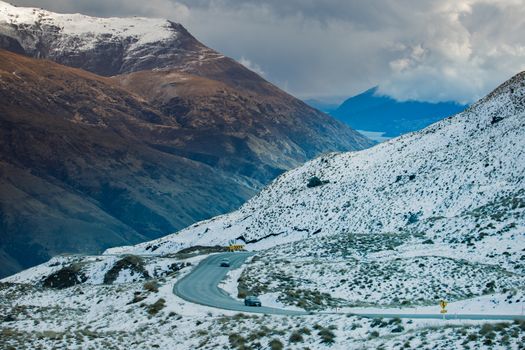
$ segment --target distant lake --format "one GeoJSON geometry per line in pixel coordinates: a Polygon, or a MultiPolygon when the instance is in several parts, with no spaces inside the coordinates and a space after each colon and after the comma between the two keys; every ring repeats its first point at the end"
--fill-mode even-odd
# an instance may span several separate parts
{"type": "Polygon", "coordinates": [[[392,138],[390,137],[388,137],[382,136],[386,133],[384,132],[369,131],[363,130],[355,130],[357,131],[365,136],[370,139],[376,141],[380,143],[388,140],[392,138]]]}

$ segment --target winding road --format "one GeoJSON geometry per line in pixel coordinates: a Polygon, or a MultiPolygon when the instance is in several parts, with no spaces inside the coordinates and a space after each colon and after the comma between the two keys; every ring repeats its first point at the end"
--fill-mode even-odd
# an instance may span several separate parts
{"type": "Polygon", "coordinates": [[[229,310],[247,312],[252,312],[270,314],[297,315],[305,315],[307,312],[294,311],[267,307],[251,307],[245,306],[243,302],[233,298],[222,289],[218,287],[219,283],[225,278],[229,270],[239,268],[252,253],[246,252],[236,252],[234,253],[222,253],[212,255],[205,259],[191,272],[175,284],[173,290],[174,294],[190,302],[203,305],[229,310]],[[230,261],[230,268],[220,266],[220,261],[226,258],[230,261]]]}
{"type": "MultiPolygon", "coordinates": [[[[187,275],[175,284],[173,288],[173,293],[185,300],[193,303],[228,310],[244,312],[285,315],[307,315],[312,313],[302,311],[298,311],[266,307],[246,307],[242,301],[233,298],[222,289],[218,287],[219,283],[225,278],[229,270],[236,269],[242,266],[246,259],[255,254],[248,252],[236,252],[234,253],[221,253],[212,255],[205,259],[187,275]],[[220,261],[226,258],[230,261],[230,268],[220,266],[220,261]]],[[[525,315],[492,315],[470,314],[450,314],[445,317],[448,319],[481,320],[525,320],[525,315]]],[[[440,319],[444,317],[440,314],[423,314],[369,313],[353,313],[356,315],[371,318],[398,318],[421,319],[440,319]]],[[[319,314],[336,314],[333,312],[319,312],[319,314]]]]}

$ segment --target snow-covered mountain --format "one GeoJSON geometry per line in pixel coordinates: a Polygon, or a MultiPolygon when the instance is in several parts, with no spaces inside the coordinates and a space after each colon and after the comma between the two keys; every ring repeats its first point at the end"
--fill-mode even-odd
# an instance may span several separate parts
{"type": "Polygon", "coordinates": [[[33,57],[48,58],[66,65],[83,68],[102,75],[113,75],[135,71],[169,66],[191,71],[194,66],[208,60],[223,59],[224,56],[202,45],[195,39],[179,24],[167,20],[137,17],[129,18],[100,18],[77,14],[60,14],[36,8],[16,7],[0,0],[0,42],[11,42],[11,50],[25,53],[33,57]]]}
{"type": "MultiPolygon", "coordinates": [[[[522,315],[525,296],[525,73],[520,73],[463,113],[359,153],[328,153],[280,176],[257,196],[234,212],[203,221],[172,235],[142,244],[110,249],[102,256],[56,255],[50,261],[0,280],[0,348],[191,349],[200,348],[315,349],[519,349],[524,339],[525,323],[454,320],[454,313],[522,315]],[[232,240],[258,251],[248,263],[231,271],[221,287],[234,297],[257,293],[265,305],[327,311],[304,316],[245,315],[190,303],[173,294],[173,285],[208,255],[225,247],[195,247],[227,244],[232,240]],[[365,319],[351,314],[361,308],[364,312],[438,314],[440,298],[450,302],[448,320],[365,319]]],[[[211,158],[201,156],[210,150],[222,150],[215,144],[195,148],[199,157],[190,161],[182,157],[183,167],[173,160],[180,139],[237,140],[239,129],[221,138],[194,125],[212,121],[207,131],[227,129],[249,113],[255,121],[263,121],[256,130],[242,129],[252,164],[261,163],[261,153],[272,159],[276,153],[260,151],[269,144],[282,150],[284,158],[297,148],[308,157],[334,145],[326,141],[331,135],[353,135],[350,131],[334,134],[321,127],[340,127],[225,57],[189,66],[193,55],[179,65],[164,67],[161,53],[153,69],[109,78],[0,51],[0,97],[9,102],[0,104],[4,145],[0,147],[0,186],[4,190],[0,208],[0,230],[12,227],[18,243],[31,248],[23,223],[45,228],[51,218],[61,218],[42,205],[78,203],[61,212],[78,221],[100,223],[96,219],[105,213],[98,210],[89,212],[83,201],[92,206],[98,202],[92,198],[110,199],[113,215],[132,219],[129,223],[152,224],[131,202],[141,194],[148,200],[142,203],[161,205],[166,217],[178,212],[161,196],[169,189],[169,199],[193,212],[192,202],[217,204],[238,176],[216,177],[206,166],[195,164],[203,172],[193,172],[193,162],[211,158]],[[116,178],[99,188],[92,175],[78,181],[76,176],[100,172],[101,179],[116,178]],[[87,127],[111,126],[117,133],[99,135],[87,127]],[[211,180],[217,193],[187,185],[211,180]],[[290,137],[283,143],[264,136],[281,132],[290,137]],[[323,129],[326,135],[313,145],[309,143],[323,129]],[[50,168],[52,173],[35,167],[38,162],[50,168]],[[137,197],[122,196],[122,186],[137,197]],[[69,148],[64,159],[55,150],[69,148]],[[228,66],[240,74],[227,77],[228,66]],[[90,135],[89,142],[71,135],[90,135]],[[192,181],[181,181],[180,170],[192,181]],[[56,180],[68,179],[68,188],[56,180]],[[213,119],[202,111],[214,110],[213,119]],[[188,75],[186,67],[199,67],[188,75]],[[174,135],[200,135],[183,139],[174,135]],[[69,92],[74,81],[75,98],[69,92]],[[36,181],[38,176],[53,182],[36,181]]],[[[111,22],[79,15],[56,15],[41,10],[10,9],[9,24],[0,18],[0,33],[13,30],[13,36],[0,35],[0,47],[59,61],[68,57],[84,57],[70,64],[106,75],[129,72],[154,62],[142,54],[135,44],[152,47],[157,55],[169,41],[182,38],[171,29],[168,41],[133,32],[141,18],[111,22]],[[76,51],[63,56],[49,48],[68,39],[76,51]],[[112,34],[91,33],[86,23],[106,24],[112,34]],[[77,24],[59,24],[69,18],[77,24]]],[[[168,22],[145,19],[143,29],[156,34],[168,22]]],[[[60,229],[62,235],[49,234],[48,241],[63,243],[71,231],[60,229]]]]}
{"type": "Polygon", "coordinates": [[[165,253],[195,245],[223,245],[232,240],[247,244],[249,249],[258,249],[315,236],[349,233],[368,233],[372,234],[413,232],[421,235],[421,241],[428,240],[445,243],[469,242],[473,245],[483,244],[495,250],[494,254],[503,260],[516,262],[525,240],[523,232],[525,225],[525,72],[517,75],[462,113],[437,123],[423,130],[394,139],[364,151],[325,155],[282,175],[263,191],[235,212],[196,224],[175,234],[133,247],[114,248],[110,252],[165,253]],[[490,239],[495,236],[507,243],[495,245],[490,239]],[[517,239],[516,244],[505,244],[517,239]],[[321,181],[313,181],[314,176],[321,181]]]}
{"type": "Polygon", "coordinates": [[[161,19],[137,18],[99,18],[76,14],[60,14],[34,8],[18,8],[0,0],[0,119],[1,127],[0,167],[14,167],[19,171],[32,173],[30,179],[12,175],[12,170],[0,171],[0,187],[5,186],[0,196],[0,236],[0,276],[5,276],[42,262],[59,253],[98,253],[111,246],[136,243],[161,236],[188,226],[193,223],[237,208],[278,175],[326,152],[364,149],[374,143],[342,123],[312,108],[268,82],[241,64],[203,45],[180,24],[161,19]],[[63,201],[49,199],[60,193],[40,184],[50,182],[60,187],[100,213],[96,215],[77,214],[63,201]],[[99,135],[108,130],[98,126],[119,122],[127,132],[119,132],[117,138],[99,135]],[[122,158],[137,160],[115,167],[120,173],[107,170],[107,164],[122,158]],[[142,117],[143,122],[131,127],[129,115],[143,115],[146,110],[152,113],[142,117]],[[117,143],[125,149],[124,153],[113,153],[105,148],[117,148],[117,143]],[[101,112],[110,107],[106,122],[100,122],[101,112]],[[122,101],[101,97],[116,94],[123,97],[122,101]],[[14,192],[24,196],[22,201],[13,200],[14,192]],[[123,233],[132,240],[114,240],[123,233]],[[139,185],[129,185],[140,178],[146,181],[139,185]],[[32,200],[46,205],[28,205],[32,200]],[[146,149],[156,155],[143,156],[146,149]],[[158,165],[145,165],[157,159],[158,165]],[[208,204],[193,205],[200,200],[208,204]],[[59,147],[63,152],[51,152],[59,147]],[[171,168],[162,176],[165,167],[171,168]]]}

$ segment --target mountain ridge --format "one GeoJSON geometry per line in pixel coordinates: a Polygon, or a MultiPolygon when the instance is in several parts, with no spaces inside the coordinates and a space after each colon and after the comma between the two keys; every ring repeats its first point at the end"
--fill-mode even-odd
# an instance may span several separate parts
{"type": "Polygon", "coordinates": [[[275,92],[277,88],[252,71],[230,58],[202,44],[194,37],[181,24],[161,18],[133,17],[119,17],[103,18],[77,14],[60,14],[42,9],[11,6],[8,2],[0,1],[0,42],[18,53],[23,53],[34,58],[46,58],[67,66],[84,69],[103,76],[111,76],[147,70],[175,69],[180,72],[197,75],[224,82],[232,87],[263,93],[275,92]]]}
{"type": "MultiPolygon", "coordinates": [[[[16,171],[28,171],[34,175],[25,185],[29,205],[11,201],[12,182],[5,179],[7,189],[2,192],[3,232],[10,238],[1,241],[1,246],[17,256],[16,261],[24,262],[24,254],[37,258],[25,262],[20,268],[47,260],[51,255],[63,253],[94,253],[113,245],[131,244],[177,230],[189,224],[236,208],[277,175],[327,151],[360,149],[372,145],[371,141],[339,122],[299,101],[233,60],[201,44],[181,25],[161,19],[135,18],[98,18],[75,14],[58,14],[40,9],[15,7],[0,1],[0,47],[25,57],[1,53],[2,65],[15,67],[1,71],[5,79],[1,81],[3,133],[9,136],[0,154],[9,167],[24,162],[16,171]],[[72,192],[67,202],[84,203],[71,210],[58,199],[41,204],[47,186],[53,199],[59,191],[72,192]],[[98,248],[94,239],[89,238],[87,220],[102,228],[106,235],[94,234],[101,241],[98,248]],[[81,224],[78,231],[73,224],[79,215],[81,224]],[[49,185],[49,179],[59,184],[58,188],[49,185]],[[90,220],[82,216],[81,211],[89,212],[90,220]],[[38,139],[39,149],[30,142],[38,139]],[[85,249],[78,243],[86,239],[85,249]]],[[[15,272],[12,259],[9,272],[15,272]]]]}
{"type": "Polygon", "coordinates": [[[254,183],[250,179],[225,173],[202,163],[156,149],[154,145],[159,142],[157,132],[178,134],[180,126],[140,98],[119,87],[110,80],[78,69],[65,67],[49,61],[37,60],[0,50],[0,99],[5,102],[0,106],[1,144],[0,160],[1,166],[0,226],[2,233],[1,249],[6,249],[25,267],[47,260],[50,256],[64,252],[76,253],[85,252],[95,253],[106,247],[127,242],[145,241],[148,237],[159,236],[177,226],[192,222],[193,218],[221,212],[241,203],[253,193],[254,183]],[[192,193],[191,189],[203,191],[199,197],[192,193]]]}

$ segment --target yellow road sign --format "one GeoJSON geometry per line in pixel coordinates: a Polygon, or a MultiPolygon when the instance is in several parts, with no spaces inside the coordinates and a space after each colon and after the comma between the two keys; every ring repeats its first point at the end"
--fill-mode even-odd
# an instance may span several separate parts
{"type": "Polygon", "coordinates": [[[244,249],[244,245],[238,244],[233,244],[228,247],[228,250],[232,252],[236,251],[240,251],[244,249]]]}
{"type": "Polygon", "coordinates": [[[442,314],[446,314],[447,312],[446,307],[448,304],[449,303],[444,300],[441,300],[439,304],[440,304],[441,309],[440,313],[442,314]]]}

